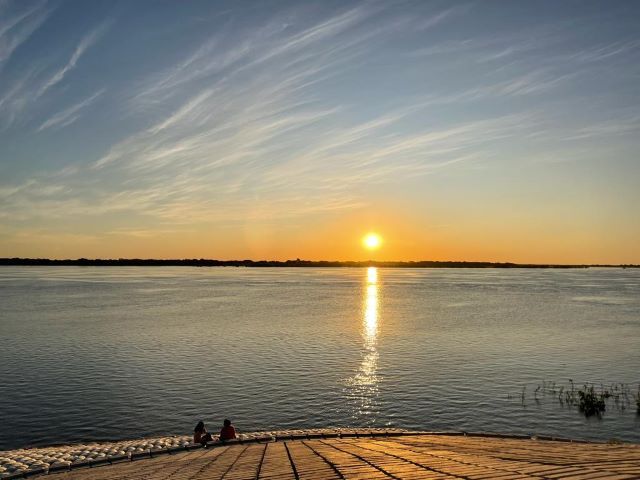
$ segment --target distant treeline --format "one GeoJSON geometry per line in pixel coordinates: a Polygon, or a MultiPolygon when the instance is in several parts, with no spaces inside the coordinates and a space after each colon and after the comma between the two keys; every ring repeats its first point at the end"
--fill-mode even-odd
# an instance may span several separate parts
{"type": "Polygon", "coordinates": [[[81,266],[175,266],[208,267],[345,267],[358,268],[374,266],[384,268],[576,268],[605,267],[638,268],[640,265],[571,265],[549,264],[527,264],[484,262],[446,261],[314,261],[297,259],[284,261],[264,260],[225,260],[203,259],[90,259],[83,258],[77,259],[42,259],[20,258],[0,258],[0,265],[81,266]]]}

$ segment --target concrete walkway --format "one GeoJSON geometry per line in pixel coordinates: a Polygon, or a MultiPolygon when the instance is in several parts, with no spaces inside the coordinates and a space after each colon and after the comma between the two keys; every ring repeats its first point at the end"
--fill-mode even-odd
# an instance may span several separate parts
{"type": "Polygon", "coordinates": [[[202,479],[261,479],[284,480],[307,479],[439,479],[444,478],[489,479],[533,478],[546,479],[640,479],[640,445],[619,445],[440,434],[393,435],[377,436],[294,439],[263,443],[255,442],[196,448],[190,450],[125,461],[111,465],[87,467],[49,474],[55,480],[169,479],[173,480],[202,479]]]}

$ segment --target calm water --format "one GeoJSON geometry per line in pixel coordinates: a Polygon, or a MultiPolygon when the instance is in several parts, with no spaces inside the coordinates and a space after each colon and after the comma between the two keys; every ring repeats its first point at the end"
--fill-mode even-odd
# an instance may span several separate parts
{"type": "Polygon", "coordinates": [[[155,267],[0,267],[0,449],[57,443],[130,438],[158,434],[189,433],[201,417],[213,427],[227,416],[243,431],[324,426],[394,426],[427,429],[549,434],[579,438],[640,440],[640,421],[633,407],[623,411],[609,408],[602,419],[585,419],[579,412],[544,397],[535,403],[531,392],[542,381],[640,382],[640,270],[609,269],[589,270],[345,269],[274,269],[155,267]],[[531,397],[523,408],[518,395],[526,384],[531,397]]]}

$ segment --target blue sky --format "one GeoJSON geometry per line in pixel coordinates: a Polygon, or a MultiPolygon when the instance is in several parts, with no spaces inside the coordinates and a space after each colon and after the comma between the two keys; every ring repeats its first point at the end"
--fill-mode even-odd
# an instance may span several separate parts
{"type": "Polygon", "coordinates": [[[640,35],[638,2],[521,1],[471,2],[200,2],[0,1],[0,256],[100,257],[133,256],[245,258],[359,258],[360,234],[374,228],[386,241],[380,258],[592,262],[639,262],[640,220],[636,209],[640,202],[640,35]]]}

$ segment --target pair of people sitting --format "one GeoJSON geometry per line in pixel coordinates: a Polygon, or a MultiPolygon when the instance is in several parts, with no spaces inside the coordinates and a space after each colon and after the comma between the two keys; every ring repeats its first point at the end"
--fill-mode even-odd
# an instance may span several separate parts
{"type": "MultiPolygon", "coordinates": [[[[204,445],[208,442],[213,440],[212,436],[206,429],[204,422],[200,421],[196,426],[194,430],[194,443],[199,443],[204,445]]],[[[219,439],[220,441],[224,441],[233,439],[237,438],[235,428],[228,419],[224,419],[224,424],[220,432],[219,439]]]]}

